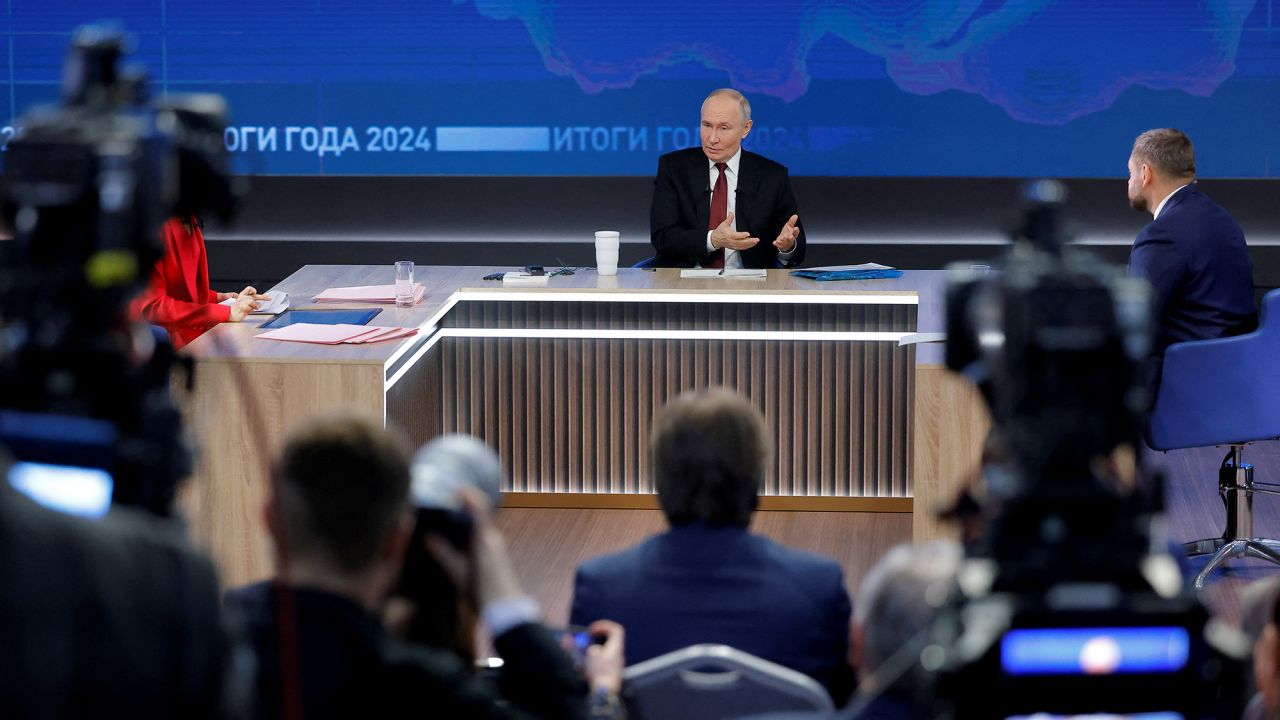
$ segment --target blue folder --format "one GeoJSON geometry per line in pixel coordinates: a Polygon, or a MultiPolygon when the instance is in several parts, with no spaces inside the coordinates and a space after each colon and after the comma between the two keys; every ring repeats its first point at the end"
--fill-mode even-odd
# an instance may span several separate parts
{"type": "Polygon", "coordinates": [[[371,309],[333,309],[313,310],[293,309],[287,310],[260,326],[260,328],[278,328],[297,323],[328,324],[342,324],[365,325],[381,311],[381,307],[371,309]]]}
{"type": "Polygon", "coordinates": [[[867,269],[863,270],[794,270],[791,274],[820,281],[881,279],[902,277],[904,271],[893,269],[867,269]]]}

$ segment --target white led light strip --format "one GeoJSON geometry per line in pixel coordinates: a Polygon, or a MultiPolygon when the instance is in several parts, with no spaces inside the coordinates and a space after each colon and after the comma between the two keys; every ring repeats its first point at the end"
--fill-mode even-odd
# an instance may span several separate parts
{"type": "Polygon", "coordinates": [[[448,337],[481,338],[572,339],[634,339],[657,340],[715,340],[738,341],[867,341],[896,342],[913,332],[839,331],[758,331],[685,330],[594,329],[536,328],[501,329],[480,328],[442,328],[436,335],[448,337]]]}
{"type": "Polygon", "coordinates": [[[832,293],[828,294],[800,293],[695,293],[631,291],[563,291],[506,291],[460,290],[451,297],[448,304],[464,301],[582,302],[668,303],[761,304],[838,305],[919,305],[919,297],[916,293],[883,294],[832,293]]]}

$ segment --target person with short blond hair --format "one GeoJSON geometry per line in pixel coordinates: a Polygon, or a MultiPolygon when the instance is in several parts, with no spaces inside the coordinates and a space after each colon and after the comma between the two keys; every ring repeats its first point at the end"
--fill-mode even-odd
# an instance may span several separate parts
{"type": "Polygon", "coordinates": [[[1156,328],[1153,355],[1162,359],[1165,348],[1171,343],[1220,337],[1248,332],[1257,326],[1252,264],[1243,231],[1229,213],[1200,191],[1196,180],[1196,158],[1190,138],[1176,129],[1152,129],[1137,136],[1128,163],[1128,200],[1135,210],[1151,213],[1154,219],[1139,232],[1132,249],[1127,270],[1131,276],[1147,279],[1152,287],[1156,328]]]}

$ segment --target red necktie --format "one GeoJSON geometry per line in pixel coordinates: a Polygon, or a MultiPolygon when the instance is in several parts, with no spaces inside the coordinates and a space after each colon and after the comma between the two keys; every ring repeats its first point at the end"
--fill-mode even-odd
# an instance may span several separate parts
{"type": "MultiPolygon", "coordinates": [[[[715,167],[720,171],[715,183],[711,200],[708,230],[715,230],[727,217],[727,181],[725,173],[726,163],[716,163],[715,167]]],[[[718,248],[701,263],[703,268],[724,268],[724,248],[718,248]]]]}

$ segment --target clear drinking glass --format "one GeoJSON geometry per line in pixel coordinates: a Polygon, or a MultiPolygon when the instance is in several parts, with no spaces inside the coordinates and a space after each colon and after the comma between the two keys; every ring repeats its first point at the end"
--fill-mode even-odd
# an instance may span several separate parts
{"type": "Polygon", "coordinates": [[[414,303],[414,263],[410,261],[396,261],[395,266],[395,295],[397,307],[412,307],[414,303]]]}

